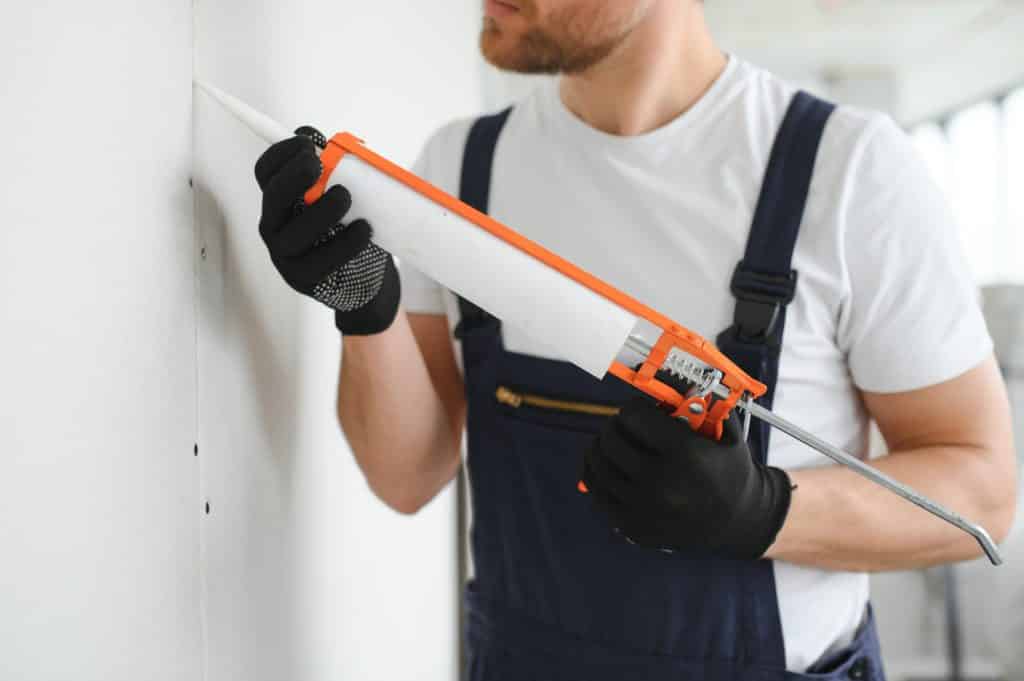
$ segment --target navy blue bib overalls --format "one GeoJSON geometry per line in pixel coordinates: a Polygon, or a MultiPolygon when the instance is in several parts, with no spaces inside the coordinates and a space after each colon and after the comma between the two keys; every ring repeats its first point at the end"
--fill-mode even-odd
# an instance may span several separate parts
{"type": "MultiPolygon", "coordinates": [[[[792,679],[884,679],[876,635],[869,613],[850,649],[817,664],[810,674],[787,673],[772,562],[727,560],[707,555],[661,552],[632,545],[610,531],[605,518],[593,510],[590,499],[576,492],[581,454],[607,417],[597,405],[618,406],[636,392],[610,375],[600,382],[571,364],[505,351],[499,320],[462,299],[456,333],[461,341],[467,401],[468,463],[473,519],[471,538],[476,577],[467,588],[465,608],[465,674],[468,681],[762,681],[792,679]]],[[[776,376],[786,305],[792,298],[797,280],[790,263],[821,134],[833,107],[802,92],[794,98],[774,144],[745,255],[733,275],[732,290],[737,299],[735,323],[718,337],[717,345],[753,376],[770,386],[762,402],[770,407],[776,376]]],[[[463,160],[460,197],[486,213],[495,144],[509,110],[477,120],[470,131],[463,160]]],[[[751,452],[765,461],[768,430],[754,421],[750,437],[751,452]]]]}

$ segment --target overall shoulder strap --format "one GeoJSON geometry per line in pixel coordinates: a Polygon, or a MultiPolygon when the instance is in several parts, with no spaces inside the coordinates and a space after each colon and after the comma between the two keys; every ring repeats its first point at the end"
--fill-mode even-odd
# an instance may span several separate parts
{"type": "MultiPolygon", "coordinates": [[[[473,124],[468,134],[463,153],[460,176],[459,197],[461,201],[484,213],[488,212],[493,159],[498,138],[511,111],[511,107],[498,113],[478,118],[473,124]]],[[[486,351],[487,343],[475,343],[467,340],[466,333],[469,329],[487,330],[485,336],[494,342],[493,334],[500,333],[498,320],[462,296],[458,296],[460,318],[454,329],[454,336],[461,340],[465,386],[467,393],[467,424],[469,447],[475,447],[476,429],[471,426],[475,421],[475,404],[472,394],[472,368],[478,364],[473,355],[486,351]],[[476,345],[484,345],[484,350],[476,349],[476,345]]],[[[459,594],[458,601],[459,632],[464,631],[466,624],[465,603],[462,596],[462,587],[467,583],[469,559],[466,554],[467,502],[466,467],[459,466],[456,486],[456,520],[459,536],[457,556],[459,594]]],[[[459,636],[459,678],[465,678],[467,671],[465,667],[464,638],[459,636]]]]}
{"type": "MultiPolygon", "coordinates": [[[[464,149],[460,174],[459,197],[461,201],[484,213],[488,211],[493,160],[497,141],[511,111],[510,107],[498,113],[481,117],[474,122],[469,132],[464,149]]],[[[460,320],[455,329],[455,336],[461,338],[468,325],[473,325],[487,321],[490,315],[459,295],[460,320]]]]}
{"type": "Polygon", "coordinates": [[[500,112],[478,118],[473,124],[468,134],[463,153],[459,190],[459,199],[484,213],[488,210],[490,187],[494,153],[497,141],[511,111],[511,107],[500,112]]]}
{"type": "MultiPolygon", "coordinates": [[[[768,391],[760,400],[764,406],[771,408],[778,375],[778,365],[785,320],[786,305],[794,298],[798,273],[791,268],[792,256],[801,224],[816,157],[826,124],[835,106],[800,90],[792,100],[776,136],[764,177],[744,255],[734,271],[730,287],[736,301],[733,325],[719,335],[717,345],[751,376],[766,384],[768,391]]],[[[766,458],[770,431],[767,425],[755,420],[748,440],[752,450],[763,462],[766,458]]]]}

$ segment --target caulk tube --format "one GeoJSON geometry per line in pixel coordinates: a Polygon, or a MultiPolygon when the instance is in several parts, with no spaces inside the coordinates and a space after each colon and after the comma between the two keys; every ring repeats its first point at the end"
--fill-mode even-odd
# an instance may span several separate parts
{"type": "MultiPolygon", "coordinates": [[[[430,196],[349,152],[343,156],[326,183],[344,185],[350,192],[353,200],[348,219],[365,218],[373,227],[374,241],[400,259],[524,333],[558,357],[571,362],[599,379],[604,376],[638,323],[639,317],[450,209],[436,199],[442,195],[444,202],[457,200],[430,185],[430,196]]],[[[293,135],[282,125],[208,83],[195,83],[266,141],[272,143],[293,135]]]]}
{"type": "Polygon", "coordinates": [[[352,215],[368,219],[374,229],[374,240],[384,248],[438,282],[516,328],[554,353],[601,379],[639,321],[637,317],[539,260],[456,214],[353,155],[344,156],[330,177],[329,184],[343,184],[353,196],[352,215]]]}
{"type": "Polygon", "coordinates": [[[253,132],[269,144],[275,143],[294,136],[294,133],[278,122],[247,104],[241,100],[200,79],[195,79],[192,83],[216,101],[221,104],[223,108],[244,124],[253,132]]]}

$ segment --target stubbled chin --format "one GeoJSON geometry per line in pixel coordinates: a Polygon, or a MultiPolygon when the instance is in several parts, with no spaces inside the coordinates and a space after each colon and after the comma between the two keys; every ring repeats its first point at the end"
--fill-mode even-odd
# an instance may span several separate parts
{"type": "Polygon", "coordinates": [[[510,68],[515,60],[510,52],[514,50],[514,46],[510,45],[510,36],[504,33],[491,22],[486,22],[481,32],[479,44],[482,55],[487,62],[496,67],[502,69],[510,68]]]}
{"type": "Polygon", "coordinates": [[[530,39],[531,32],[527,30],[522,32],[500,28],[495,25],[489,27],[486,23],[480,37],[480,49],[485,60],[493,66],[501,70],[527,74],[556,73],[558,61],[547,52],[530,39]]]}

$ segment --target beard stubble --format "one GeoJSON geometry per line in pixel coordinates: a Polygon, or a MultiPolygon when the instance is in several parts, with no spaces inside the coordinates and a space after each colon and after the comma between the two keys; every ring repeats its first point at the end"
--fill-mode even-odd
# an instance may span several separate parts
{"type": "MultiPolygon", "coordinates": [[[[502,45],[509,38],[494,19],[485,16],[479,42],[482,55],[491,64],[499,69],[528,74],[572,74],[584,72],[607,57],[625,40],[631,27],[611,29],[599,13],[582,22],[579,16],[567,13],[554,13],[546,20],[544,29],[535,23],[518,37],[514,45],[502,45]]],[[[529,18],[536,17],[536,7],[525,1],[520,10],[529,18]]]]}

